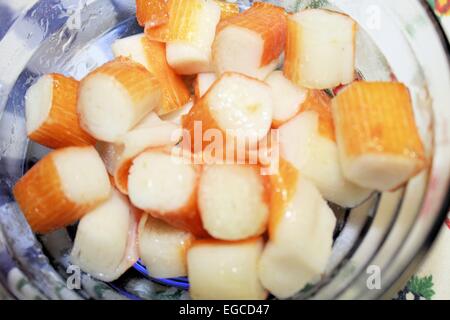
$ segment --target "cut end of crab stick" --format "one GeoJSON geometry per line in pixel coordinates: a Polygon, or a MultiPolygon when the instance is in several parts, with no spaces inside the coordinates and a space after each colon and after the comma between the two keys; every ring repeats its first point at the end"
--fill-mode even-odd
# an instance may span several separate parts
{"type": "Polygon", "coordinates": [[[98,68],[81,81],[79,92],[78,111],[82,127],[99,141],[113,142],[137,124],[149,113],[158,106],[161,100],[161,92],[159,81],[146,70],[143,66],[124,57],[120,57],[98,68]]]}
{"type": "Polygon", "coordinates": [[[175,124],[180,125],[182,124],[182,117],[188,114],[193,107],[194,105],[194,101],[190,101],[187,103],[181,108],[177,110],[167,114],[161,116],[161,119],[175,124]]]}
{"type": "Polygon", "coordinates": [[[205,236],[206,232],[203,228],[199,213],[197,209],[197,202],[198,168],[185,159],[176,156],[164,150],[149,150],[142,153],[133,160],[128,179],[128,188],[129,196],[133,204],[137,207],[157,218],[160,218],[173,226],[190,232],[197,236],[205,236]]]}
{"type": "Polygon", "coordinates": [[[354,207],[358,205],[368,198],[373,191],[359,186],[351,182],[344,176],[340,163],[337,145],[328,135],[322,135],[320,128],[321,119],[318,113],[313,111],[304,111],[280,127],[279,132],[280,137],[279,142],[281,156],[289,162],[306,177],[314,183],[324,197],[326,199],[343,207],[354,207]]]}
{"type": "Polygon", "coordinates": [[[176,75],[167,62],[165,44],[149,40],[144,34],[140,34],[118,40],[113,43],[113,51],[116,57],[120,56],[129,58],[136,62],[141,64],[146,67],[149,72],[159,81],[162,92],[162,99],[160,105],[154,110],[157,114],[162,115],[171,112],[180,108],[188,102],[190,98],[190,94],[186,85],[183,81],[180,76],[176,75]]]}
{"type": "Polygon", "coordinates": [[[274,102],[275,101],[273,112],[273,120],[272,127],[277,128],[298,114],[302,105],[305,101],[308,93],[307,90],[300,88],[285,77],[281,71],[273,71],[265,81],[270,86],[274,102]]]}
{"type": "Polygon", "coordinates": [[[159,147],[174,146],[181,140],[182,136],[181,127],[169,122],[164,122],[160,124],[150,127],[141,127],[133,129],[118,140],[116,144],[121,151],[117,161],[114,173],[114,179],[117,187],[123,194],[128,194],[128,181],[129,171],[134,158],[146,149],[159,147]]]}
{"type": "Polygon", "coordinates": [[[226,19],[219,24],[217,34],[213,46],[213,63],[216,72],[220,74],[224,72],[231,71],[242,73],[262,80],[277,67],[281,55],[285,47],[286,35],[286,16],[284,9],[270,4],[257,2],[250,9],[236,16],[226,19]]]}
{"type": "Polygon", "coordinates": [[[129,203],[127,199],[117,191],[113,190],[108,200],[84,216],[81,220],[78,226],[73,248],[71,252],[71,263],[77,265],[84,271],[96,278],[103,281],[112,281],[118,278],[138,260],[137,247],[137,233],[138,219],[140,215],[129,203]]]}
{"type": "Polygon", "coordinates": [[[199,73],[196,77],[196,78],[194,82],[194,89],[196,99],[200,98],[210,89],[213,84],[217,79],[217,77],[215,73],[199,73]]]}
{"type": "Polygon", "coordinates": [[[348,179],[361,186],[382,191],[392,190],[402,185],[428,165],[422,141],[415,122],[411,99],[408,88],[400,83],[366,82],[359,81],[354,83],[341,92],[333,101],[333,112],[341,161],[345,175],[348,179]]]}
{"type": "Polygon", "coordinates": [[[68,147],[51,152],[30,169],[16,184],[13,189],[14,197],[34,232],[43,233],[49,232],[72,224],[94,207],[106,199],[109,195],[111,187],[107,172],[101,159],[94,147],[68,147]]]}
{"type": "Polygon", "coordinates": [[[280,169],[280,176],[272,178],[277,180],[273,189],[271,212],[270,239],[265,248],[259,262],[259,276],[263,286],[278,298],[288,298],[302,289],[309,283],[315,282],[324,272],[331,253],[333,236],[336,220],[333,213],[314,185],[302,176],[287,162],[280,169]]]}
{"type": "Polygon", "coordinates": [[[211,47],[215,36],[216,28],[221,16],[221,10],[218,4],[212,0],[177,0],[170,6],[169,33],[169,39],[167,43],[166,51],[167,60],[170,66],[179,74],[194,74],[202,72],[207,72],[211,70],[211,47]]]}
{"type": "Polygon", "coordinates": [[[222,134],[222,138],[228,139],[228,138],[247,143],[256,143],[267,135],[271,127],[273,102],[268,86],[259,80],[235,73],[225,73],[200,100],[197,101],[189,113],[183,119],[183,128],[189,130],[192,140],[191,147],[196,149],[197,139],[195,139],[197,127],[201,126],[200,130],[206,133],[208,129],[213,129],[220,130],[222,134]]]}
{"type": "Polygon", "coordinates": [[[147,24],[154,27],[167,23],[169,19],[168,4],[168,0],[136,0],[136,15],[139,25],[143,27],[147,24]]]}
{"type": "Polygon", "coordinates": [[[140,256],[150,275],[155,278],[171,278],[187,276],[187,263],[186,259],[187,251],[195,239],[190,233],[174,228],[163,221],[152,217],[146,214],[141,220],[139,231],[139,248],[140,256]]]}
{"type": "Polygon", "coordinates": [[[263,249],[263,240],[260,238],[237,242],[227,242],[215,240],[209,240],[195,241],[193,245],[188,252],[188,270],[190,285],[190,294],[193,299],[208,300],[262,300],[267,297],[267,293],[262,286],[258,278],[258,274],[257,269],[260,256],[263,249]]]}
{"type": "Polygon", "coordinates": [[[267,224],[269,213],[269,193],[267,190],[267,183],[260,174],[260,168],[256,166],[219,165],[205,166],[201,176],[199,187],[198,203],[204,227],[212,237],[222,240],[240,240],[258,236],[266,231],[267,224]]]}
{"type": "Polygon", "coordinates": [[[342,84],[351,83],[355,77],[355,41],[357,25],[350,17],[344,14],[322,9],[309,9],[297,13],[288,17],[287,39],[284,72],[288,79],[303,87],[313,89],[320,89],[333,88],[342,84]]]}
{"type": "Polygon", "coordinates": [[[27,133],[30,139],[44,146],[55,149],[72,146],[85,146],[95,144],[95,139],[82,129],[79,124],[77,112],[77,100],[79,83],[75,80],[58,74],[49,74],[41,77],[35,84],[31,86],[27,92],[25,100],[26,121],[27,133]]]}

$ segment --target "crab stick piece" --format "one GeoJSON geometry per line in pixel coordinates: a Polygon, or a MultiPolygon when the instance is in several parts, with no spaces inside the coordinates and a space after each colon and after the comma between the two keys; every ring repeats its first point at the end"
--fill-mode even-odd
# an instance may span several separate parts
{"type": "Polygon", "coordinates": [[[16,184],[13,189],[14,197],[33,231],[39,233],[46,233],[72,224],[93,208],[108,198],[110,191],[110,183],[107,172],[101,159],[93,146],[86,147],[70,147],[59,149],[50,153],[42,159],[25,174],[16,184]]]}
{"type": "Polygon", "coordinates": [[[112,281],[117,279],[126,271],[138,260],[137,235],[139,221],[141,214],[139,211],[132,207],[126,197],[122,195],[116,190],[113,189],[109,199],[84,216],[79,223],[70,257],[71,263],[77,265],[84,271],[96,278],[103,281],[112,281]]]}
{"type": "Polygon", "coordinates": [[[284,50],[286,39],[286,15],[284,9],[270,4],[257,2],[248,10],[236,16],[226,19],[219,24],[217,34],[213,46],[213,63],[215,71],[219,74],[229,71],[239,72],[262,80],[266,78],[278,65],[281,55],[284,50]]]}
{"type": "Polygon", "coordinates": [[[260,174],[260,168],[256,166],[222,165],[212,165],[203,167],[202,175],[200,179],[198,197],[198,203],[204,227],[212,237],[222,240],[241,240],[261,235],[266,231],[267,223],[269,215],[269,200],[268,184],[260,174]]]}
{"type": "Polygon", "coordinates": [[[195,238],[190,233],[174,228],[163,221],[152,217],[146,214],[141,220],[139,230],[139,250],[140,256],[150,275],[155,278],[171,278],[187,276],[187,251],[195,238]]]}
{"type": "Polygon", "coordinates": [[[149,148],[153,148],[170,146],[174,146],[181,140],[182,136],[181,127],[169,122],[163,122],[162,124],[148,127],[139,127],[132,130],[119,139],[115,144],[120,151],[121,151],[116,164],[113,176],[117,187],[123,194],[128,194],[128,179],[130,168],[134,158],[142,152],[149,148]]]}
{"type": "Polygon", "coordinates": [[[79,83],[74,79],[57,74],[43,75],[27,92],[25,100],[26,124],[28,137],[33,141],[50,148],[54,149],[72,146],[85,146],[95,144],[95,139],[82,129],[79,124],[77,112],[77,100],[79,83]]]}
{"type": "Polygon", "coordinates": [[[136,15],[139,25],[143,27],[147,25],[154,27],[156,27],[167,23],[169,19],[168,4],[168,0],[136,0],[136,15]]]}
{"type": "Polygon", "coordinates": [[[168,24],[161,25],[157,27],[154,27],[150,25],[146,25],[144,29],[144,33],[149,40],[159,42],[166,43],[169,41],[169,37],[170,33],[169,24],[167,23],[168,24]]]}
{"type": "Polygon", "coordinates": [[[199,73],[196,77],[194,84],[194,88],[195,96],[197,99],[202,97],[211,87],[213,84],[217,79],[217,77],[215,73],[199,73]]]}
{"type": "Polygon", "coordinates": [[[283,75],[282,71],[275,71],[264,81],[270,86],[273,98],[273,101],[277,101],[274,105],[272,127],[277,128],[281,126],[284,123],[291,119],[299,113],[302,105],[305,101],[307,97],[307,90],[301,88],[295,85],[283,75]]]}
{"type": "Polygon", "coordinates": [[[177,73],[186,75],[211,71],[211,47],[215,36],[217,24],[219,23],[221,12],[219,5],[214,0],[178,0],[171,3],[169,15],[169,39],[167,43],[166,52],[167,60],[169,64],[177,73]]]}
{"type": "Polygon", "coordinates": [[[202,237],[207,235],[202,225],[201,219],[197,207],[197,191],[199,176],[199,167],[191,163],[190,159],[178,158],[167,150],[161,149],[151,149],[142,153],[133,160],[129,173],[128,182],[128,189],[130,200],[135,206],[157,218],[161,219],[173,226],[180,229],[190,232],[196,236],[202,237]]]}
{"type": "MultiPolygon", "coordinates": [[[[322,105],[316,103],[321,100],[313,96],[320,93],[310,92],[306,102],[302,106],[302,110],[299,115],[290,120],[279,128],[280,142],[280,153],[283,158],[287,160],[308,179],[315,184],[325,199],[346,208],[353,208],[360,204],[370,196],[372,190],[361,187],[348,180],[344,175],[340,163],[337,144],[334,140],[334,124],[327,121],[332,121],[328,104],[322,105]]],[[[327,98],[321,97],[326,101],[327,98]]]]}
{"type": "Polygon", "coordinates": [[[262,300],[267,298],[267,293],[262,286],[259,280],[257,271],[259,258],[263,249],[263,242],[262,238],[258,238],[237,242],[228,242],[216,240],[207,240],[195,241],[192,246],[188,251],[187,259],[188,263],[188,272],[190,284],[190,295],[193,299],[208,300],[262,300]]]}
{"type": "Polygon", "coordinates": [[[180,77],[173,70],[168,64],[166,58],[166,53],[165,44],[149,40],[144,34],[139,34],[115,41],[112,46],[113,51],[116,57],[126,57],[134,61],[143,65],[159,82],[162,92],[162,100],[160,104],[154,111],[159,115],[163,115],[179,109],[187,103],[190,99],[190,93],[186,85],[180,77]]]}
{"type": "Polygon", "coordinates": [[[119,57],[95,70],[82,80],[80,85],[78,103],[78,111],[82,128],[100,141],[113,142],[132,128],[153,110],[157,108],[161,100],[161,91],[159,81],[147,70],[141,65],[123,57],[119,57]]]}
{"type": "Polygon", "coordinates": [[[355,77],[355,41],[357,25],[351,18],[343,14],[322,9],[310,9],[296,13],[288,18],[286,53],[285,57],[284,72],[285,76],[299,86],[312,89],[320,89],[333,88],[343,84],[351,83],[355,77]]]}
{"type": "Polygon", "coordinates": [[[361,186],[382,191],[392,190],[402,185],[425,168],[427,163],[424,147],[415,122],[411,99],[408,88],[400,83],[366,82],[359,81],[352,84],[342,91],[333,101],[333,113],[335,122],[340,158],[344,173],[348,179],[361,186]]]}
{"type": "Polygon", "coordinates": [[[272,118],[273,100],[268,85],[259,80],[235,73],[225,73],[210,89],[201,99],[197,100],[189,114],[183,117],[183,128],[190,132],[191,140],[191,148],[196,152],[207,145],[196,139],[200,126],[200,131],[206,132],[210,129],[215,129],[219,131],[227,141],[239,141],[248,143],[250,147],[255,143],[267,136],[271,126],[272,118]]]}
{"type": "Polygon", "coordinates": [[[271,217],[269,227],[269,239],[259,261],[259,277],[264,287],[278,298],[288,298],[304,288],[308,283],[312,283],[319,279],[324,272],[331,253],[336,218],[314,185],[301,175],[290,163],[281,159],[279,175],[273,176],[273,193],[271,199],[271,217]]]}

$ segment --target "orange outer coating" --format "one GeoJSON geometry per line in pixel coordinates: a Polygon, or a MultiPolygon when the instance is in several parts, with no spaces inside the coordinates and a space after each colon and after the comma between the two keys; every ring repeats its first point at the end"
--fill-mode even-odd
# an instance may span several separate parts
{"type": "Polygon", "coordinates": [[[82,129],[79,123],[77,111],[77,99],[79,83],[77,80],[58,74],[51,74],[53,82],[53,88],[51,105],[48,117],[40,127],[28,135],[31,140],[47,147],[55,149],[72,146],[86,146],[95,144],[95,139],[82,129]]]}
{"type": "Polygon", "coordinates": [[[300,179],[300,173],[291,163],[281,158],[279,165],[279,173],[270,177],[271,179],[271,189],[270,212],[268,231],[269,231],[269,239],[274,240],[278,226],[286,212],[287,207],[297,191],[297,187],[298,179],[300,179]]]}
{"type": "Polygon", "coordinates": [[[342,137],[345,153],[350,157],[355,157],[366,154],[387,154],[405,157],[416,161],[417,172],[421,171],[427,164],[424,148],[415,121],[409,89],[401,83],[385,82],[369,82],[359,81],[352,84],[342,91],[333,101],[333,109],[336,127],[342,137]]]}
{"type": "Polygon", "coordinates": [[[229,18],[220,22],[217,29],[217,33],[229,26],[241,27],[252,31],[260,35],[264,43],[263,53],[261,59],[260,66],[262,67],[269,64],[274,60],[278,58],[285,48],[287,29],[287,19],[286,14],[283,8],[268,3],[256,2],[250,9],[238,15],[229,18]]]}
{"type": "Polygon", "coordinates": [[[169,19],[168,11],[168,7],[167,0],[136,0],[136,15],[139,25],[143,27],[147,24],[154,26],[158,26],[167,23],[169,19]]]}
{"type": "Polygon", "coordinates": [[[190,93],[186,85],[180,76],[178,76],[168,64],[166,58],[166,53],[165,44],[149,40],[147,37],[142,37],[142,43],[147,57],[147,66],[151,74],[159,81],[162,91],[162,102],[160,106],[155,112],[159,115],[163,115],[181,108],[190,100],[190,93]]]}
{"type": "Polygon", "coordinates": [[[66,149],[61,149],[52,152],[44,157],[25,174],[16,184],[13,189],[14,196],[20,208],[25,216],[33,231],[39,233],[46,233],[69,225],[80,219],[83,215],[87,213],[100,203],[107,199],[99,199],[95,202],[79,204],[75,203],[66,196],[63,190],[54,160],[54,156],[60,152],[66,152],[66,149]]]}

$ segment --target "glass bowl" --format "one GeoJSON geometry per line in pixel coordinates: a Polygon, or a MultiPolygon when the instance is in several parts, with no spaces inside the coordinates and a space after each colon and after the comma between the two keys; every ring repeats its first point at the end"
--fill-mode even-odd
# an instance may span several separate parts
{"type": "MultiPolygon", "coordinates": [[[[426,1],[412,0],[302,0],[268,1],[285,7],[289,12],[308,7],[328,7],[345,12],[356,20],[361,27],[357,37],[357,69],[365,80],[399,80],[408,86],[412,94],[417,122],[428,152],[432,161],[429,170],[412,179],[408,185],[394,192],[375,194],[358,208],[352,210],[334,209],[338,218],[332,255],[326,275],[316,284],[307,287],[292,298],[297,299],[367,299],[394,296],[422,260],[433,241],[446,215],[449,204],[448,192],[450,168],[450,86],[449,45],[440,26],[426,1]]],[[[0,166],[0,298],[39,299],[189,299],[187,279],[152,279],[140,262],[118,280],[111,283],[100,282],[71,266],[68,257],[76,225],[38,238],[33,234],[11,195],[12,185],[48,150],[27,140],[24,113],[24,93],[42,73],[58,72],[79,79],[91,70],[113,58],[110,45],[116,39],[141,32],[134,18],[135,9],[133,0],[30,0],[13,2],[0,0],[0,16],[3,24],[0,28],[0,166]]],[[[239,0],[241,7],[246,9],[253,1],[239,0]]]]}

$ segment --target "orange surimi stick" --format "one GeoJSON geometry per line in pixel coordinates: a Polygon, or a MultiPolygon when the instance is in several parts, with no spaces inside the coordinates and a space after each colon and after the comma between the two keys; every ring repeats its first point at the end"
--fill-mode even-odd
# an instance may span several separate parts
{"type": "Polygon", "coordinates": [[[72,263],[78,266],[84,271],[96,278],[103,281],[113,281],[117,279],[138,260],[137,235],[138,226],[141,215],[139,211],[131,206],[127,198],[119,193],[117,190],[113,189],[109,199],[84,216],[81,220],[78,226],[73,248],[70,257],[72,263]]]}
{"type": "Polygon", "coordinates": [[[306,100],[301,104],[300,112],[304,112],[311,111],[316,112],[318,116],[318,130],[320,135],[333,141],[336,141],[334,123],[331,108],[331,98],[324,91],[316,90],[309,90],[307,96],[306,100]]]}
{"type": "Polygon", "coordinates": [[[139,25],[143,27],[147,25],[154,27],[166,24],[169,19],[168,4],[168,0],[136,0],[136,15],[139,25]]]}
{"type": "Polygon", "coordinates": [[[274,104],[272,128],[277,128],[298,114],[308,95],[307,90],[294,85],[290,80],[286,79],[281,71],[273,71],[265,81],[270,87],[273,98],[273,101],[277,102],[274,104]]]}
{"type": "Polygon", "coordinates": [[[77,112],[77,100],[79,83],[74,79],[57,74],[50,74],[41,77],[35,84],[31,86],[27,92],[25,100],[26,122],[28,136],[31,140],[50,148],[59,148],[71,146],[85,146],[95,144],[95,139],[82,129],[79,124],[77,112]]]}
{"type": "Polygon", "coordinates": [[[123,56],[131,59],[136,62],[141,64],[146,67],[149,72],[159,81],[162,92],[162,100],[159,107],[155,110],[158,115],[163,115],[174,111],[184,106],[190,100],[190,93],[186,85],[183,81],[180,76],[176,75],[172,68],[168,64],[166,58],[166,53],[165,44],[149,40],[144,34],[137,35],[117,40],[112,46],[115,57],[123,56]]]}
{"type": "Polygon", "coordinates": [[[145,67],[126,58],[119,57],[95,70],[81,81],[79,93],[78,108],[82,128],[100,141],[113,142],[133,127],[153,110],[157,108],[161,100],[161,88],[159,82],[145,67]]]}
{"type": "Polygon", "coordinates": [[[308,283],[313,281],[324,272],[331,253],[334,231],[336,220],[334,214],[313,184],[305,178],[290,164],[281,159],[279,175],[272,178],[273,182],[271,209],[271,221],[269,227],[270,237],[259,261],[259,277],[263,286],[278,298],[287,298],[299,291],[308,283]]]}
{"type": "Polygon", "coordinates": [[[198,203],[204,227],[212,237],[222,240],[241,240],[261,235],[266,230],[269,213],[269,201],[268,182],[260,174],[260,168],[256,166],[223,165],[204,166],[199,184],[198,203]]]}
{"type": "Polygon", "coordinates": [[[199,176],[199,167],[191,163],[190,159],[184,159],[172,154],[168,150],[156,149],[151,149],[142,153],[133,160],[128,180],[128,189],[131,202],[137,207],[157,218],[161,219],[175,227],[190,232],[196,236],[201,237],[208,236],[202,225],[201,219],[197,207],[197,192],[199,176]]]}
{"type": "Polygon", "coordinates": [[[175,228],[160,220],[154,218],[146,214],[141,220],[139,231],[139,250],[140,256],[150,275],[155,278],[171,278],[187,276],[187,252],[194,240],[192,234],[175,228]]]}
{"type": "Polygon", "coordinates": [[[243,241],[231,242],[212,240],[195,241],[188,252],[188,272],[190,284],[190,296],[194,299],[226,300],[227,299],[236,300],[240,299],[249,300],[262,300],[267,298],[267,293],[262,286],[258,278],[258,261],[264,246],[262,238],[256,238],[243,241]]]}
{"type": "Polygon", "coordinates": [[[345,176],[356,184],[381,191],[391,190],[400,186],[427,166],[426,154],[415,122],[411,99],[408,88],[400,83],[366,82],[358,81],[349,86],[333,99],[333,108],[340,158],[345,176]]]}
{"type": "Polygon", "coordinates": [[[189,131],[191,139],[190,144],[191,148],[195,153],[207,147],[207,144],[203,144],[201,139],[196,139],[197,135],[207,131],[209,129],[217,129],[227,143],[228,139],[248,143],[251,147],[267,135],[270,129],[272,118],[272,113],[273,103],[269,88],[266,84],[258,80],[236,73],[225,73],[202,98],[197,101],[189,114],[183,117],[183,128],[189,131]]]}
{"type": "MultiPolygon", "coordinates": [[[[145,33],[150,40],[161,42],[166,42],[170,40],[170,34],[169,23],[167,23],[162,25],[148,24],[145,25],[145,33]]],[[[221,21],[239,14],[239,6],[235,3],[231,3],[218,0],[214,0],[219,6],[221,10],[220,21],[221,21]]],[[[170,11],[170,7],[173,1],[168,0],[167,8],[167,17],[170,11]]],[[[164,12],[161,17],[165,17],[166,15],[164,12]]]]}
{"type": "Polygon", "coordinates": [[[123,194],[128,194],[128,181],[129,171],[133,161],[133,159],[146,149],[151,148],[170,146],[174,146],[181,140],[182,136],[181,127],[172,123],[160,121],[162,124],[145,127],[139,127],[132,130],[119,139],[116,143],[117,148],[121,151],[118,157],[114,172],[114,179],[117,187],[123,194]]]}
{"type": "Polygon", "coordinates": [[[211,47],[215,36],[217,24],[219,23],[221,13],[219,5],[214,0],[178,0],[171,3],[169,15],[169,39],[167,43],[166,52],[167,60],[170,66],[179,74],[194,74],[202,72],[207,72],[211,70],[211,47]]]}
{"type": "Polygon", "coordinates": [[[39,233],[46,233],[66,226],[75,222],[100,203],[108,198],[111,187],[107,172],[102,161],[93,146],[87,147],[69,147],[53,151],[42,159],[25,174],[16,184],[13,189],[14,196],[20,208],[25,216],[33,231],[39,233]]]}
{"type": "Polygon", "coordinates": [[[194,90],[195,96],[197,99],[202,97],[210,88],[217,79],[217,77],[215,73],[199,73],[196,77],[196,78],[194,82],[194,90]]]}
{"type": "Polygon", "coordinates": [[[289,16],[287,26],[287,38],[284,71],[285,76],[299,86],[312,89],[320,89],[333,88],[339,85],[351,83],[355,77],[355,41],[357,25],[351,18],[343,14],[322,9],[311,9],[298,12],[293,15],[289,16]]]}
{"type": "Polygon", "coordinates": [[[242,73],[263,80],[278,66],[280,56],[284,49],[286,40],[286,15],[284,9],[267,3],[261,3],[257,2],[248,10],[236,16],[226,19],[219,24],[217,34],[213,46],[213,63],[216,72],[220,74],[224,72],[231,71],[242,73]]]}

